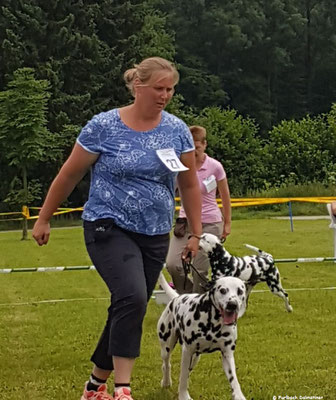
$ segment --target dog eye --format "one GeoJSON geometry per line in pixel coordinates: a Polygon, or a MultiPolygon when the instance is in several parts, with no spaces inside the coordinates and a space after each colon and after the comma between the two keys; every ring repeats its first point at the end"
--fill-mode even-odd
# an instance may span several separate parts
{"type": "Polygon", "coordinates": [[[223,295],[227,294],[227,289],[223,288],[221,288],[220,291],[221,294],[223,295]]]}
{"type": "Polygon", "coordinates": [[[238,288],[237,292],[238,296],[244,295],[243,294],[243,290],[240,288],[238,288]]]}

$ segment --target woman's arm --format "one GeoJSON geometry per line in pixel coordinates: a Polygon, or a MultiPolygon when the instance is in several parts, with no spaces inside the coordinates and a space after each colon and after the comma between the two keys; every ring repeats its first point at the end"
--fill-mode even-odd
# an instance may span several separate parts
{"type": "Polygon", "coordinates": [[[178,174],[177,181],[181,200],[188,219],[188,223],[192,234],[181,257],[186,259],[189,252],[193,258],[197,254],[199,243],[199,237],[202,233],[201,214],[201,194],[198,179],[196,174],[195,155],[194,151],[181,154],[181,161],[188,169],[187,171],[183,171],[178,174]]]}
{"type": "Polygon", "coordinates": [[[222,201],[222,206],[221,211],[223,216],[224,222],[222,237],[224,240],[231,232],[231,204],[230,193],[227,179],[225,177],[225,179],[218,181],[217,184],[218,189],[220,197],[222,201]]]}
{"type": "Polygon", "coordinates": [[[76,143],[69,157],[50,186],[48,193],[33,229],[32,235],[39,245],[47,244],[50,234],[50,227],[49,222],[53,214],[64,200],[69,196],[77,184],[84,176],[90,167],[97,159],[99,155],[91,153],[83,149],[80,145],[76,143]]]}

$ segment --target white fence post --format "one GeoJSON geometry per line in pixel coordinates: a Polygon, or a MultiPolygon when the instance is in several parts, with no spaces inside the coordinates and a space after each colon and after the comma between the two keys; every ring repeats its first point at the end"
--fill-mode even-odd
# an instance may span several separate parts
{"type": "MultiPolygon", "coordinates": [[[[326,206],[330,217],[331,222],[329,226],[329,228],[333,229],[334,233],[334,258],[336,258],[336,217],[332,211],[331,204],[332,203],[328,203],[326,206]]],[[[336,260],[334,261],[335,263],[336,261],[336,260]]]]}

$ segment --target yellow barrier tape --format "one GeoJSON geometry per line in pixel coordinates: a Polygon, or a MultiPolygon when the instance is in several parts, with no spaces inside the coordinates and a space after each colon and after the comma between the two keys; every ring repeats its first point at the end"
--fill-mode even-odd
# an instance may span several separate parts
{"type": "MultiPolygon", "coordinates": [[[[318,197],[302,197],[268,198],[231,198],[231,207],[240,207],[253,206],[264,205],[279,204],[293,202],[325,203],[326,204],[336,200],[335,196],[326,197],[326,196],[318,197]]],[[[37,219],[39,215],[31,216],[29,210],[40,210],[42,207],[31,207],[23,206],[22,211],[20,212],[14,212],[0,213],[0,216],[14,215],[18,214],[29,220],[37,219]]],[[[68,213],[73,212],[83,211],[83,207],[69,208],[62,207],[57,209],[58,211],[53,214],[54,216],[68,213]]],[[[0,223],[2,221],[22,220],[24,218],[17,218],[13,219],[0,219],[0,223]]],[[[216,200],[220,209],[222,206],[222,202],[220,198],[217,198],[216,200]]],[[[182,200],[179,196],[174,199],[178,203],[182,200]]],[[[178,211],[181,209],[181,205],[176,205],[175,209],[178,211]]]]}
{"type": "Polygon", "coordinates": [[[11,215],[22,214],[22,212],[8,212],[6,213],[0,213],[0,217],[2,215],[11,215]]]}
{"type": "Polygon", "coordinates": [[[0,220],[0,222],[5,221],[21,221],[24,219],[22,218],[9,218],[11,219],[6,219],[0,220]]]}
{"type": "Polygon", "coordinates": [[[22,209],[22,215],[27,219],[31,218],[30,217],[29,208],[27,206],[23,206],[22,209]]]}

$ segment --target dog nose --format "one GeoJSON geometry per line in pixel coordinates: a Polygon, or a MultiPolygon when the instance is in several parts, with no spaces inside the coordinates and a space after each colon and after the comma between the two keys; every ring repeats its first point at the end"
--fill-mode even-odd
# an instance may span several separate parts
{"type": "Polygon", "coordinates": [[[231,312],[235,311],[238,307],[238,305],[237,301],[230,301],[227,303],[226,310],[231,312]]]}

